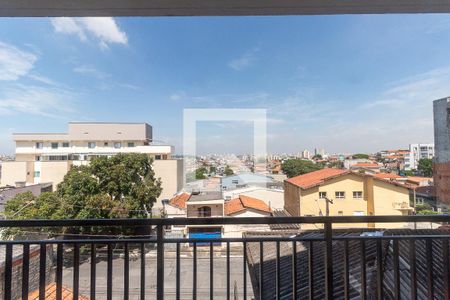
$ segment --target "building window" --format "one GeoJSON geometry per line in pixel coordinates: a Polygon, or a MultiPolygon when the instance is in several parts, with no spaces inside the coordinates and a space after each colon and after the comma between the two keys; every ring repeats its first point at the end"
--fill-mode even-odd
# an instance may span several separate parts
{"type": "Polygon", "coordinates": [[[41,156],[36,156],[35,159],[37,161],[41,161],[41,156]]]}
{"type": "Polygon", "coordinates": [[[34,174],[35,179],[36,177],[40,177],[40,171],[35,171],[34,174]]]}
{"type": "Polygon", "coordinates": [[[232,180],[232,184],[237,184],[240,182],[237,180],[232,180]]]}
{"type": "Polygon", "coordinates": [[[325,199],[327,196],[327,192],[319,192],[319,199],[325,199]]]}
{"type": "Polygon", "coordinates": [[[128,147],[135,147],[135,146],[134,142],[128,142],[128,147]]]}
{"type": "Polygon", "coordinates": [[[91,149],[92,149],[96,147],[96,143],[94,142],[88,142],[88,148],[91,149]]]}
{"type": "Polygon", "coordinates": [[[43,149],[43,142],[36,142],[36,148],[39,149],[43,149]]]}
{"type": "Polygon", "coordinates": [[[353,191],[353,198],[357,199],[361,199],[362,197],[362,191],[353,191]]]}
{"type": "Polygon", "coordinates": [[[107,147],[109,145],[108,142],[104,142],[104,146],[107,147]]]}
{"type": "Polygon", "coordinates": [[[364,211],[354,211],[353,214],[355,216],[364,216],[364,214],[365,216],[364,211]]]}
{"type": "Polygon", "coordinates": [[[162,158],[163,160],[167,160],[167,155],[163,155],[162,158]]]}
{"type": "Polygon", "coordinates": [[[67,148],[69,147],[69,143],[67,142],[63,142],[62,145],[62,147],[67,148]]]}
{"type": "Polygon", "coordinates": [[[51,148],[54,149],[58,149],[58,143],[51,143],[51,148]]]}
{"type": "Polygon", "coordinates": [[[114,148],[118,149],[121,148],[121,143],[119,142],[115,142],[114,144],[114,148]]]}
{"type": "Polygon", "coordinates": [[[335,191],[335,198],[338,199],[345,199],[345,192],[341,191],[337,191],[336,193],[335,191]]]}
{"type": "Polygon", "coordinates": [[[203,206],[199,208],[198,209],[198,217],[211,217],[211,208],[207,206],[203,206]]]}
{"type": "Polygon", "coordinates": [[[343,211],[338,211],[338,216],[343,216],[343,211]]]}
{"type": "Polygon", "coordinates": [[[161,160],[161,155],[155,155],[155,160],[161,160]]]}

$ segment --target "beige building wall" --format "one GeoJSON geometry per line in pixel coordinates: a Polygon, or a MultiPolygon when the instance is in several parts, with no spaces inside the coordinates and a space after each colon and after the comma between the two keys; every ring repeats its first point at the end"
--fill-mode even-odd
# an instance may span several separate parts
{"type": "Polygon", "coordinates": [[[183,182],[182,173],[183,169],[182,160],[153,160],[153,168],[155,172],[155,176],[158,178],[161,178],[163,190],[159,198],[157,203],[155,203],[155,207],[162,207],[161,200],[166,199],[171,199],[177,192],[181,190],[183,182]]]}
{"type": "MultiPolygon", "coordinates": [[[[326,192],[329,199],[333,200],[333,204],[329,204],[330,216],[346,215],[350,216],[362,213],[364,215],[406,215],[410,212],[409,201],[409,191],[407,187],[398,186],[382,180],[376,180],[372,177],[368,176],[362,176],[355,174],[347,174],[333,179],[327,180],[325,184],[307,189],[302,189],[285,181],[285,207],[292,215],[299,216],[319,216],[321,211],[326,216],[326,204],[325,199],[319,199],[319,192],[326,192]],[[334,193],[339,191],[345,192],[345,199],[337,199],[334,193]],[[363,191],[363,198],[353,198],[353,191],[363,191]]],[[[357,223],[353,223],[349,226],[348,224],[334,224],[333,228],[346,227],[361,227],[374,226],[382,228],[396,228],[405,226],[407,224],[395,223],[383,223],[377,224],[357,223]]],[[[313,229],[317,226],[303,225],[302,229],[313,229]]],[[[322,224],[315,224],[321,228],[322,224]]]]}
{"type": "Polygon", "coordinates": [[[15,186],[17,182],[26,182],[31,183],[34,181],[30,181],[34,175],[34,171],[31,164],[27,162],[6,161],[2,163],[2,174],[1,179],[0,186],[4,186],[8,185],[15,186]]]}
{"type": "Polygon", "coordinates": [[[55,190],[56,190],[58,184],[63,181],[64,177],[71,168],[72,163],[68,161],[55,161],[53,162],[40,162],[40,182],[45,183],[52,182],[55,190]]]}
{"type": "Polygon", "coordinates": [[[349,174],[327,181],[326,184],[306,190],[301,190],[300,212],[302,216],[307,215],[319,215],[321,210],[323,215],[325,215],[326,209],[326,203],[325,199],[319,199],[319,192],[326,192],[329,199],[333,200],[333,204],[329,203],[330,215],[333,216],[338,216],[340,211],[344,215],[352,215],[356,212],[362,212],[367,216],[367,202],[364,197],[364,178],[360,176],[352,174],[349,174]],[[336,191],[341,191],[345,192],[345,199],[336,199],[335,194],[336,191]],[[363,198],[353,199],[353,191],[359,191],[363,192],[363,198]]]}

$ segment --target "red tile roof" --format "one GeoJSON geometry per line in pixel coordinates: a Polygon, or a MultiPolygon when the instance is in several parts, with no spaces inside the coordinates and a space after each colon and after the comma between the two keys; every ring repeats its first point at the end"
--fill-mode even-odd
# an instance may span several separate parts
{"type": "Polygon", "coordinates": [[[169,201],[169,205],[171,205],[180,209],[186,209],[186,203],[190,197],[190,194],[186,193],[182,193],[182,194],[177,195],[169,201]]]}
{"type": "Polygon", "coordinates": [[[270,207],[263,201],[255,198],[242,195],[240,195],[239,198],[234,199],[227,202],[225,204],[224,210],[226,215],[230,215],[239,212],[243,211],[249,208],[252,209],[264,212],[266,212],[270,213],[271,211],[270,207]]]}
{"type": "Polygon", "coordinates": [[[295,185],[301,188],[306,189],[318,185],[322,183],[326,180],[337,176],[349,173],[351,172],[347,170],[336,169],[330,168],[326,168],[321,170],[320,170],[287,179],[286,181],[295,185]]]}
{"type": "MultiPolygon", "coordinates": [[[[56,285],[55,283],[51,283],[46,286],[45,291],[45,299],[48,300],[55,300],[56,298],[56,285]]],[[[62,299],[73,299],[73,291],[70,289],[64,286],[62,286],[62,299]]],[[[39,290],[35,290],[28,295],[28,299],[31,300],[35,300],[39,299],[39,290]]],[[[89,298],[79,294],[78,299],[83,300],[89,300],[89,298]]]]}
{"type": "Polygon", "coordinates": [[[384,179],[406,179],[406,178],[393,173],[376,173],[378,174],[374,174],[373,176],[384,179]]]}
{"type": "Polygon", "coordinates": [[[373,163],[357,163],[352,166],[353,167],[359,167],[372,168],[376,168],[381,167],[377,164],[373,163]]]}

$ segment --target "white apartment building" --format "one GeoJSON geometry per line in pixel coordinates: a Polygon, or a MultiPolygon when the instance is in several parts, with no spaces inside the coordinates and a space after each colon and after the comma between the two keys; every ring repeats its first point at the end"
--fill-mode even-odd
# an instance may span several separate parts
{"type": "Polygon", "coordinates": [[[154,159],[153,166],[156,176],[161,178],[163,190],[159,200],[169,199],[182,188],[182,162],[171,158],[174,146],[152,143],[152,127],[145,123],[127,123],[69,122],[67,133],[14,133],[13,138],[16,144],[15,152],[16,156],[15,161],[3,162],[0,186],[13,185],[11,186],[45,183],[52,183],[54,188],[62,181],[64,176],[72,165],[79,165],[88,164],[93,157],[114,155],[118,153],[145,153],[154,159]]]}
{"type": "Polygon", "coordinates": [[[418,161],[423,158],[428,158],[432,159],[433,158],[435,153],[434,144],[410,144],[409,149],[409,155],[405,155],[405,170],[410,170],[417,169],[418,165],[418,161]]]}

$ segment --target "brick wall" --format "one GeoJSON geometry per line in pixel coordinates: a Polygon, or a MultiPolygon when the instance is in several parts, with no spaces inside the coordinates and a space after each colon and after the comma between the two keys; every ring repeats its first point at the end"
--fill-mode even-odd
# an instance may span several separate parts
{"type": "MultiPolygon", "coordinates": [[[[12,300],[21,299],[22,277],[22,262],[23,264],[22,246],[16,244],[13,248],[12,292],[12,300]]],[[[40,254],[40,250],[39,246],[31,246],[29,261],[29,292],[39,289],[39,276],[40,254]]],[[[54,262],[52,245],[48,245],[46,255],[46,282],[49,283],[54,281],[54,262]]],[[[3,260],[0,265],[0,299],[1,297],[3,300],[4,282],[5,261],[3,260]]]]}

